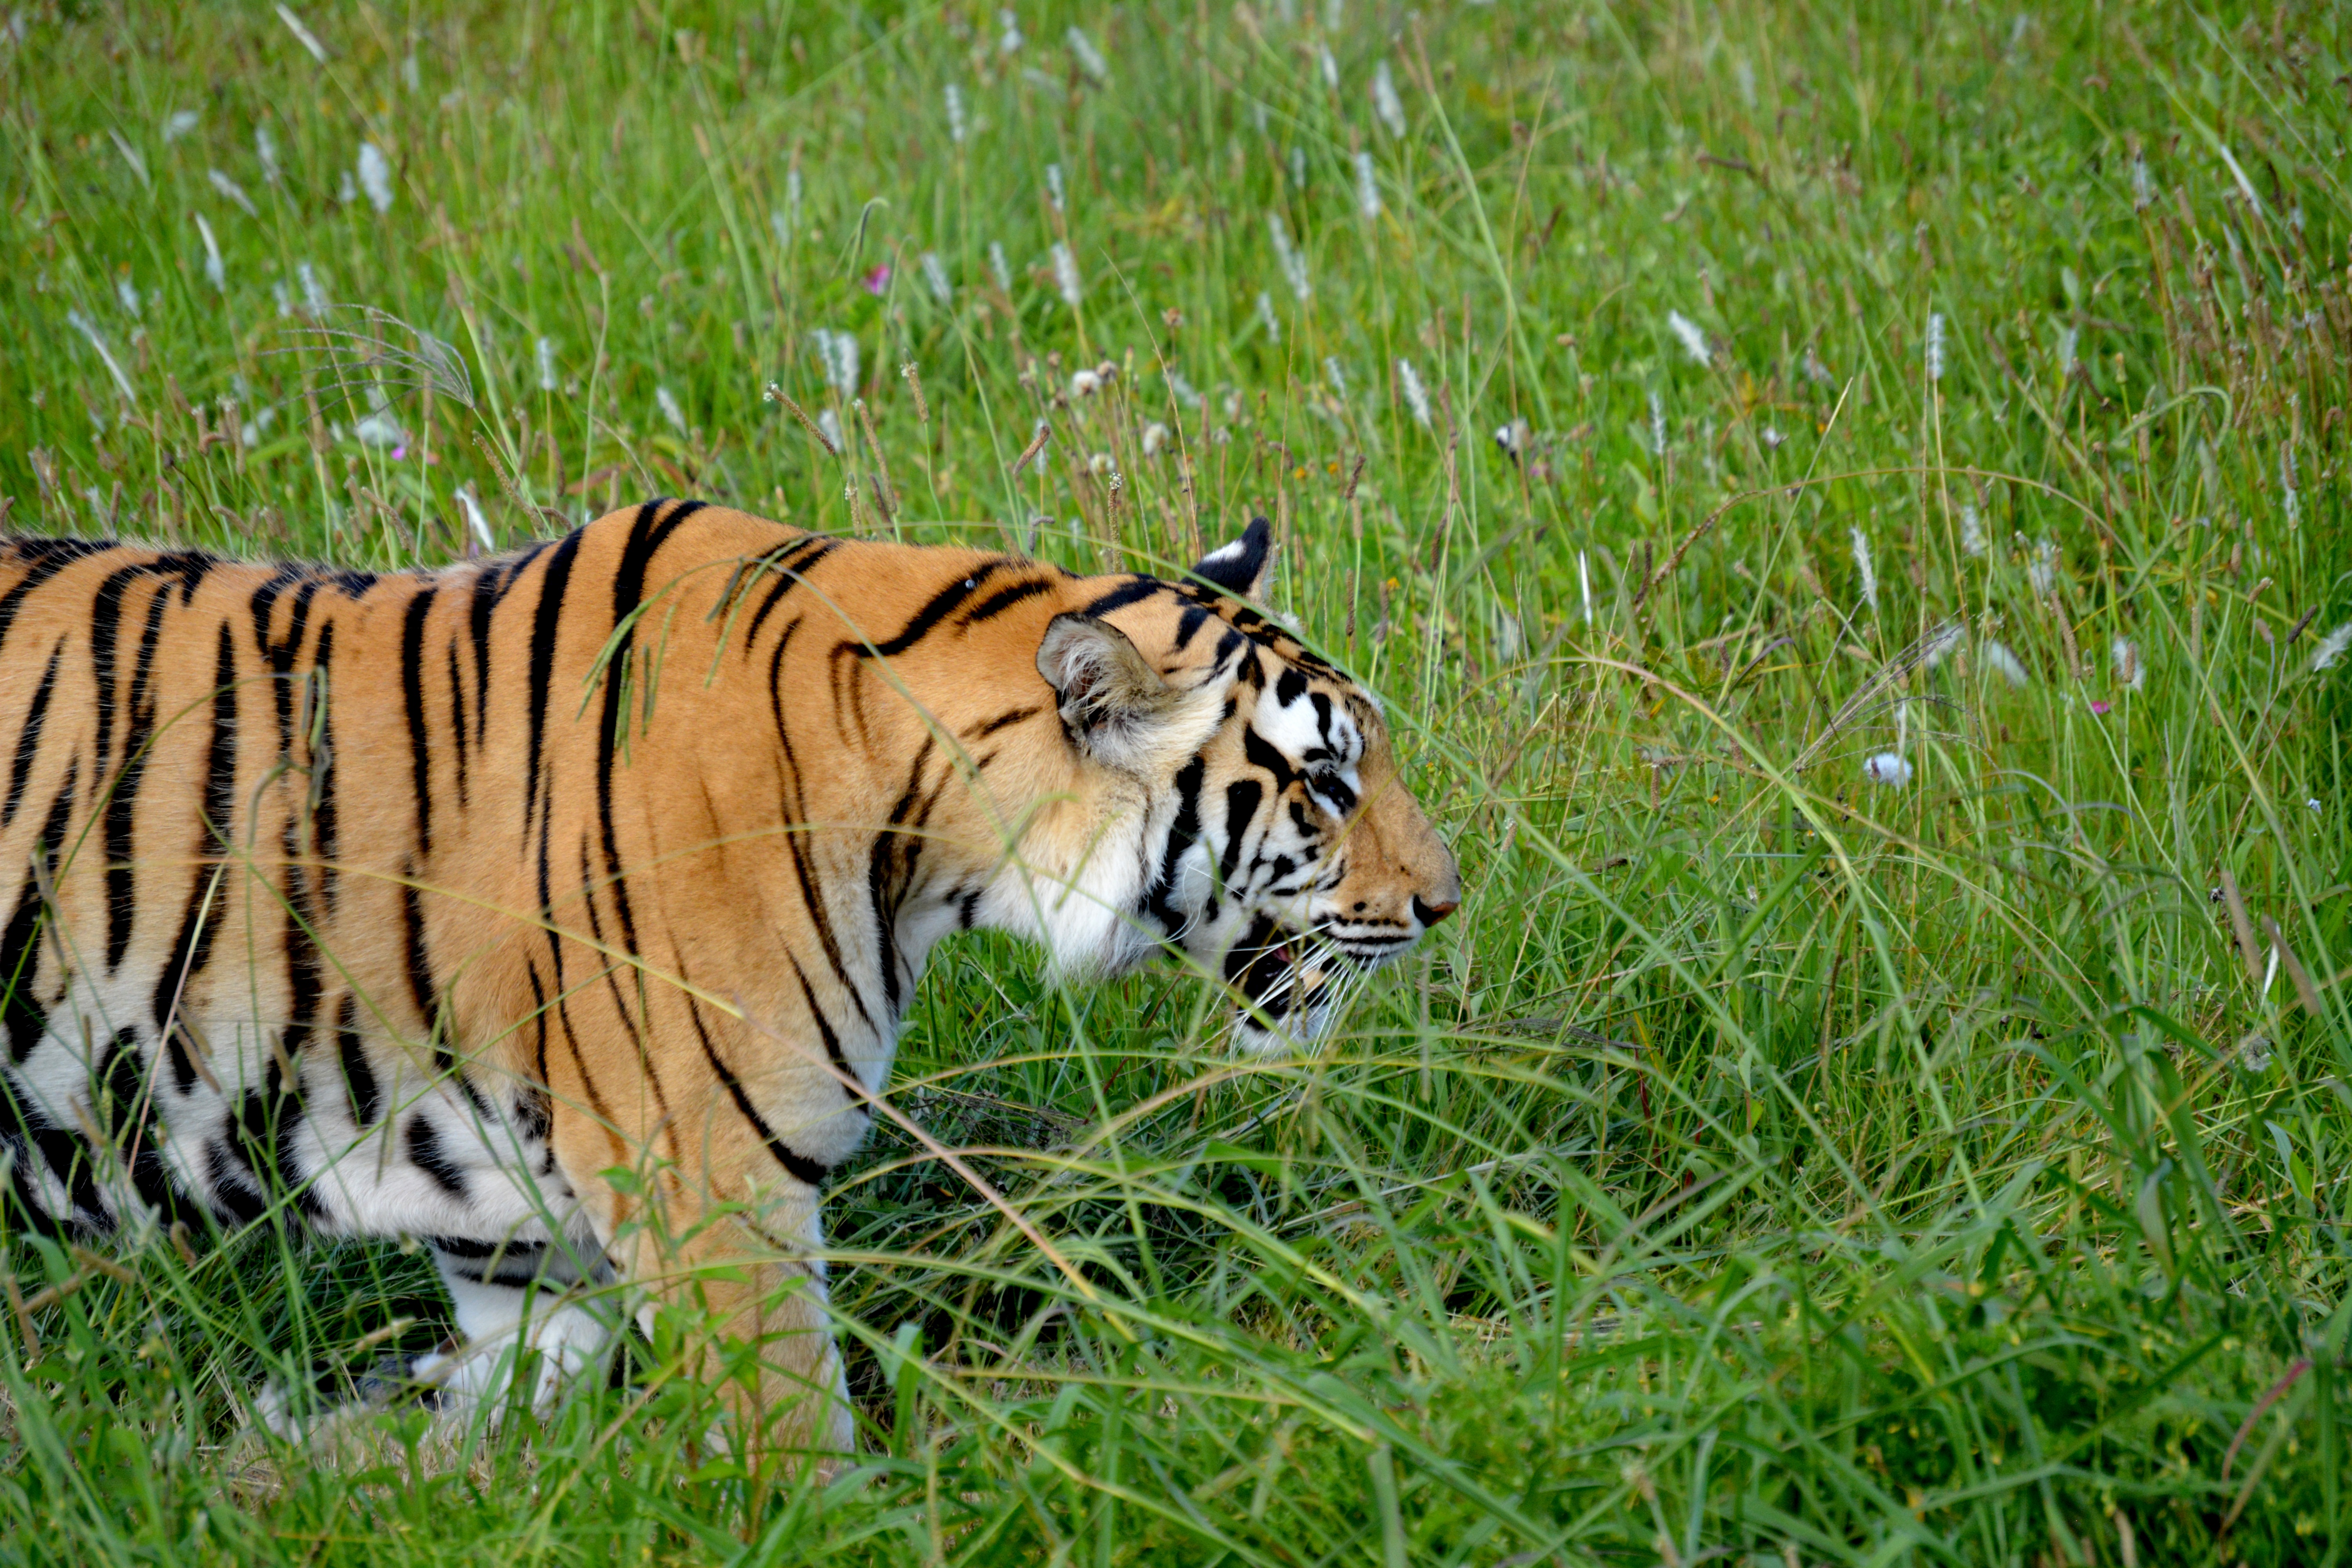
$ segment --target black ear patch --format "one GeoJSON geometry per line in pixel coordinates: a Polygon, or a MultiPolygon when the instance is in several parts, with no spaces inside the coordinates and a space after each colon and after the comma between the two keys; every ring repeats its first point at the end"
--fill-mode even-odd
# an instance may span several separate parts
{"type": "Polygon", "coordinates": [[[1252,519],[1242,537],[1208,554],[1193,566],[1190,575],[1215,589],[1240,597],[1255,596],[1263,580],[1270,552],[1270,523],[1262,516],[1252,519]]]}

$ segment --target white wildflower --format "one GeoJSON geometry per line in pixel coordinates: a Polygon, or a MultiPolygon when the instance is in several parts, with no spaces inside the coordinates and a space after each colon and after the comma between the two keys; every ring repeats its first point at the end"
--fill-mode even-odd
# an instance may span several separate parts
{"type": "Polygon", "coordinates": [[[380,215],[389,211],[394,196],[390,165],[385,154],[372,142],[362,142],[358,156],[357,172],[358,179],[371,204],[380,215]]]}
{"type": "Polygon", "coordinates": [[[2031,677],[2026,668],[2017,657],[2002,644],[1987,638],[1979,646],[1979,652],[1986,669],[1999,675],[2012,687],[2021,688],[2030,684],[2031,677]]]}
{"type": "Polygon", "coordinates": [[[1945,319],[1940,312],[1931,312],[1927,321],[1925,352],[1926,374],[1930,382],[1941,381],[1944,374],[1945,357],[1945,319]]]}
{"type": "Polygon", "coordinates": [[[1360,215],[1368,221],[1381,216],[1383,204],[1377,182],[1374,160],[1369,152],[1360,150],[1353,154],[1356,185],[1356,195],[1360,215]]]}
{"type": "Polygon", "coordinates": [[[1141,453],[1148,458],[1155,456],[1169,443],[1170,432],[1167,426],[1157,421],[1147,425],[1141,434],[1140,442],[1141,453]]]}
{"type": "Polygon", "coordinates": [[[238,442],[244,448],[250,450],[257,447],[277,417],[277,410],[273,407],[264,407],[257,412],[252,420],[240,422],[238,432],[238,442]]]}
{"type": "Polygon", "coordinates": [[[1296,189],[1304,190],[1307,184],[1307,164],[1305,148],[1294,142],[1287,148],[1287,160],[1291,185],[1296,189]]]}
{"type": "Polygon", "coordinates": [[[1090,398],[1102,389],[1103,380],[1099,374],[1094,370],[1082,368],[1075,372],[1071,377],[1069,391],[1074,399],[1090,398]]]}
{"type": "Polygon", "coordinates": [[[1166,381],[1171,394],[1177,401],[1186,406],[1198,409],[1204,405],[1205,398],[1180,372],[1171,369],[1166,374],[1166,381]]]}
{"type": "Polygon", "coordinates": [[[2288,446],[2281,446],[2279,457],[2280,479],[2284,510],[2288,528],[2299,527],[2300,515],[2297,468],[2293,449],[2288,446]]]}
{"type": "Polygon", "coordinates": [[[195,110],[183,110],[173,113],[167,118],[163,126],[163,141],[168,145],[194,131],[201,122],[201,116],[195,110]]]}
{"type": "Polygon", "coordinates": [[[1873,755],[1865,761],[1863,770],[1865,779],[1875,784],[1893,787],[1907,784],[1913,777],[1913,765],[1899,753],[1890,752],[1873,755]]]}
{"type": "Polygon", "coordinates": [[[1874,615],[1878,609],[1878,586],[1869,540],[1862,529],[1857,526],[1850,528],[1850,542],[1853,557],[1857,572],[1864,601],[1874,615]]]}
{"type": "Polygon", "coordinates": [[[1079,26],[1073,25],[1066,31],[1066,40],[1083,74],[1097,87],[1106,85],[1108,78],[1108,62],[1087,33],[1079,26]]]}
{"type": "Polygon", "coordinates": [[[110,130],[108,135],[120,154],[136,176],[142,187],[152,187],[151,178],[144,158],[117,132],[110,130]]]}
{"type": "Polygon", "coordinates": [[[1409,360],[1401,358],[1397,363],[1398,378],[1402,395],[1412,416],[1423,427],[1430,427],[1432,424],[1430,397],[1423,380],[1409,360]]]}
{"type": "Polygon", "coordinates": [[[216,192],[240,208],[249,216],[257,216],[257,212],[250,198],[241,186],[224,172],[216,168],[207,170],[209,182],[216,192]]]}
{"type": "Polygon", "coordinates": [[[1383,59],[1376,68],[1371,83],[1371,96],[1376,116],[1391,137],[1402,139],[1407,132],[1405,115],[1390,65],[1383,59]]]}
{"type": "Polygon", "coordinates": [[[988,247],[988,258],[992,275],[1001,292],[1010,295],[1012,289],[1013,279],[1006,256],[1001,243],[992,242],[988,247]]]}
{"type": "Polygon", "coordinates": [[[2352,647],[2352,622],[2347,622],[2319,640],[2309,668],[2314,673],[2332,668],[2337,663],[2348,647],[2352,647]]]}
{"type": "Polygon", "coordinates": [[[792,237],[792,226],[785,213],[781,209],[772,209],[770,215],[770,225],[772,233],[780,247],[789,247],[792,237]]]}
{"type": "Polygon", "coordinates": [[[1766,425],[1759,430],[1759,439],[1767,450],[1775,450],[1786,441],[1787,437],[1776,426],[1766,425]]]}
{"type": "Polygon", "coordinates": [[[1256,296],[1255,311],[1258,323],[1270,341],[1277,342],[1281,340],[1281,328],[1268,291],[1261,290],[1256,296]]]}
{"type": "Polygon", "coordinates": [[[2250,1033],[2236,1042],[2235,1059],[2239,1069],[2252,1076],[2267,1073],[2273,1060],[2273,1048],[2270,1041],[2262,1035],[2250,1033]]]}
{"type": "Polygon", "coordinates": [[[1058,290],[1067,305],[1075,310],[1080,302],[1083,293],[1081,274],[1073,254],[1067,243],[1057,241],[1052,247],[1051,258],[1053,269],[1058,290]]]}
{"type": "Polygon", "coordinates": [[[1334,391],[1340,397],[1345,398],[1348,390],[1345,377],[1339,362],[1334,357],[1328,357],[1324,363],[1324,369],[1334,391]]]}
{"type": "Polygon", "coordinates": [[[2153,204],[2152,185],[2145,156],[2136,153],[2132,160],[2130,173],[2135,211],[2144,211],[2153,204]]]}
{"type": "Polygon", "coordinates": [[[688,427],[684,413],[675,395],[666,385],[657,385],[656,392],[656,404],[664,418],[681,437],[687,436],[688,427]]]}
{"type": "Polygon", "coordinates": [[[266,184],[275,184],[280,182],[281,176],[277,147],[273,135],[266,125],[256,127],[255,137],[256,152],[266,184]]]}
{"type": "Polygon", "coordinates": [[[1972,504],[1964,504],[1961,510],[1961,546],[1966,554],[1974,558],[1983,558],[1988,554],[1989,546],[1979,509],[1972,504]]]}
{"type": "Polygon", "coordinates": [[[842,427],[833,408],[828,406],[819,410],[817,422],[820,432],[833,452],[837,455],[846,450],[846,444],[842,427]]]}
{"type": "Polygon", "coordinates": [[[278,314],[282,318],[290,316],[293,312],[291,297],[283,280],[272,280],[271,290],[278,314]]]}
{"type": "Polygon", "coordinates": [[[2075,373],[2077,366],[2077,348],[2079,338],[2077,330],[2070,325],[2060,331],[2058,342],[2058,357],[2062,380],[2071,378],[2075,373]]]}
{"type": "Polygon", "coordinates": [[[345,170],[341,172],[336,200],[340,205],[348,206],[357,202],[361,197],[352,171],[345,170]]]}
{"type": "Polygon", "coordinates": [[[1667,427],[1661,397],[1654,389],[1649,395],[1649,409],[1651,420],[1651,437],[1654,455],[1663,457],[1667,449],[1667,427]]]}
{"type": "Polygon", "coordinates": [[[1963,625],[1957,620],[1944,623],[1931,634],[1920,654],[1920,662],[1923,667],[1932,668],[1938,667],[1961,643],[1963,637],[1963,625]]]}
{"type": "Polygon", "coordinates": [[[1735,83],[1741,97],[1744,107],[1752,110],[1757,106],[1757,81],[1753,65],[1744,57],[1735,62],[1735,83]]]}
{"type": "Polygon", "coordinates": [[[1296,298],[1303,303],[1309,300],[1313,290],[1305,258],[1294,245],[1286,224],[1278,212],[1268,211],[1267,218],[1270,239],[1279,266],[1296,298]]]}
{"type": "Polygon", "coordinates": [[[940,258],[936,251],[924,251],[919,258],[919,269],[927,288],[936,301],[944,306],[952,300],[952,289],[940,258]]]}
{"type": "Polygon", "coordinates": [[[138,401],[127,376],[91,321],[77,309],[68,311],[68,322],[86,338],[99,355],[126,401],[134,404],[138,401]]]}
{"type": "Polygon", "coordinates": [[[2111,644],[2111,657],[2116,682],[2126,689],[2136,692],[2145,689],[2146,672],[2137,643],[2127,638],[2117,636],[2111,644]]]}
{"type": "Polygon", "coordinates": [[[469,480],[455,488],[452,493],[465,515],[469,531],[484,553],[495,553],[498,548],[497,541],[478,498],[473,482],[469,480]]]}
{"type": "Polygon", "coordinates": [[[1061,213],[1066,209],[1066,191],[1063,172],[1058,163],[1049,163],[1045,168],[1045,179],[1050,203],[1055,212],[1061,213]]]}
{"type": "Polygon", "coordinates": [[[536,340],[535,348],[538,386],[542,392],[558,391],[559,382],[557,363],[554,345],[551,338],[542,335],[536,340]]]}
{"type": "Polygon", "coordinates": [[[211,226],[202,213],[192,213],[205,251],[205,268],[206,279],[216,291],[225,291],[226,283],[224,260],[211,226]]]}
{"type": "Polygon", "coordinates": [[[142,302],[139,290],[129,278],[124,277],[117,279],[116,289],[118,300],[126,313],[135,321],[142,315],[142,302]]]}
{"type": "Polygon", "coordinates": [[[330,57],[324,46],[289,6],[280,1],[275,7],[278,16],[297,39],[320,65],[327,64],[330,57]]]}
{"type": "Polygon", "coordinates": [[[1712,359],[1706,334],[1697,324],[1675,310],[1670,310],[1667,319],[1668,327],[1679,340],[1692,360],[1701,364],[1707,364],[1712,359]]]}
{"type": "Polygon", "coordinates": [[[2056,585],[2059,563],[2055,542],[2045,537],[2035,544],[2033,557],[2028,562],[2028,575],[2030,584],[2036,596],[2048,596],[2056,585]]]}
{"type": "Polygon", "coordinates": [[[1318,62],[1321,73],[1328,89],[1336,92],[1339,88],[1339,75],[1336,61],[1328,45],[1318,44],[1318,62]]]}
{"type": "Polygon", "coordinates": [[[845,399],[856,397],[859,382],[860,348],[856,338],[848,332],[836,332],[820,327],[811,334],[826,385],[845,399]]]}
{"type": "Polygon", "coordinates": [[[1001,8],[998,13],[998,20],[1001,31],[998,46],[1001,52],[1009,55],[1016,53],[1024,47],[1026,40],[1020,28],[1016,14],[1010,8],[1001,8]]]}
{"type": "Polygon", "coordinates": [[[950,81],[942,88],[946,121],[951,142],[961,146],[968,139],[969,124],[961,86],[950,81]]]}
{"type": "Polygon", "coordinates": [[[313,313],[324,312],[330,303],[311,262],[305,260],[298,264],[297,271],[305,307],[313,313]]]}
{"type": "Polygon", "coordinates": [[[382,385],[370,385],[370,412],[354,423],[352,434],[362,445],[388,449],[406,445],[407,436],[382,385]]]}

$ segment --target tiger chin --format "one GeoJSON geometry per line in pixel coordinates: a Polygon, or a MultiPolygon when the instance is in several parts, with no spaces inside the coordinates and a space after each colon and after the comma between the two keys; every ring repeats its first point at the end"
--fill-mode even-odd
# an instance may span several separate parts
{"type": "MultiPolygon", "coordinates": [[[[1060,972],[1110,974],[1170,954],[1229,984],[1239,1047],[1266,1052],[1315,1037],[1358,979],[1397,957],[1461,901],[1456,864],[1402,784],[1377,700],[1250,606],[1270,551],[1265,520],[1178,578],[1081,576],[1019,556],[829,538],[717,506],[662,500],[489,561],[385,574],[78,540],[0,539],[0,1158],[11,1225],[69,1235],[176,1226],[184,1237],[265,1222],[335,1237],[418,1237],[429,1247],[456,1308],[451,1343],[361,1383],[371,1397],[406,1386],[456,1418],[552,1399],[604,1364],[626,1323],[614,1301],[681,1305],[763,1351],[731,1398],[737,1446],[782,1458],[852,1451],[856,1436],[825,1306],[820,1193],[868,1132],[910,997],[939,940],[977,927],[1030,937],[1060,972]]],[[[287,1431],[309,1419],[278,1394],[266,1414],[287,1431]]]]}

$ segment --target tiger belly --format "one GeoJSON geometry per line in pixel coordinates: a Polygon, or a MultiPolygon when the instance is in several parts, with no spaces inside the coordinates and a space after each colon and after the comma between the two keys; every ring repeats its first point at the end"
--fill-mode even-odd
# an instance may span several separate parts
{"type": "Polygon", "coordinates": [[[86,1232],[144,1227],[149,1222],[237,1225],[273,1215],[325,1236],[417,1236],[480,1247],[530,1247],[578,1231],[577,1199],[553,1163],[545,1113],[529,1095],[498,1097],[367,1030],[353,1004],[340,1007],[334,1028],[315,1031],[264,1026],[226,1016],[176,1020],[170,1042],[145,1018],[142,989],[122,978],[101,985],[79,973],[47,1012],[40,1037],[3,1072],[7,1103],[0,1108],[0,1152],[23,1219],[86,1232]]]}

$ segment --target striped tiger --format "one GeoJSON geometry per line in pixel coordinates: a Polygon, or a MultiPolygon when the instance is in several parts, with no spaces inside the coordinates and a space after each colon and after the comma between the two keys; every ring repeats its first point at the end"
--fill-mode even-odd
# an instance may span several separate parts
{"type": "Polygon", "coordinates": [[[853,1438],[840,1362],[825,1322],[818,1194],[866,1135],[926,955],[950,932],[992,927],[1035,940],[1059,973],[1109,975],[1171,950],[1230,983],[1242,1046],[1272,1050],[1320,1029],[1348,980],[1395,957],[1459,903],[1456,864],[1402,784],[1376,700],[1248,606],[1269,553],[1264,519],[1178,580],[1075,574],[1022,557],[826,537],[713,505],[661,500],[495,559],[387,575],[69,538],[0,540],[0,1145],[14,1225],[65,1233],[278,1224],[328,1237],[422,1237],[454,1300],[457,1336],[398,1374],[447,1411],[551,1393],[610,1353],[617,1281],[652,1300],[690,1287],[769,1358],[740,1418],[778,1418],[765,1442],[845,1451],[853,1438]]]}

